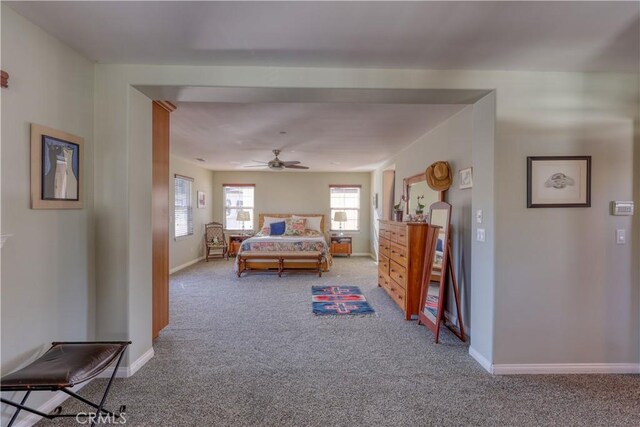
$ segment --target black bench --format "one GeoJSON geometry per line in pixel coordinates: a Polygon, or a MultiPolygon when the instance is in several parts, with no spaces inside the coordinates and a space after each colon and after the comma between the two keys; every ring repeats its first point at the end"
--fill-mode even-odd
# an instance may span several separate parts
{"type": "Polygon", "coordinates": [[[122,404],[117,415],[104,408],[106,399],[125,351],[131,341],[100,341],[98,342],[54,342],[49,350],[39,358],[25,367],[1,378],[0,383],[0,391],[25,391],[26,393],[19,403],[4,398],[0,398],[1,402],[17,408],[7,426],[12,426],[21,410],[24,410],[48,419],[52,419],[60,417],[75,417],[86,416],[91,418],[91,426],[95,425],[97,417],[107,416],[117,418],[125,411],[126,407],[122,404]],[[58,406],[52,413],[47,414],[24,405],[32,391],[61,391],[97,410],[93,419],[89,413],[82,412],[75,414],[62,414],[62,407],[58,406]],[[116,358],[117,361],[104,393],[99,403],[94,403],[70,390],[71,387],[94,378],[107,368],[116,358]]]}

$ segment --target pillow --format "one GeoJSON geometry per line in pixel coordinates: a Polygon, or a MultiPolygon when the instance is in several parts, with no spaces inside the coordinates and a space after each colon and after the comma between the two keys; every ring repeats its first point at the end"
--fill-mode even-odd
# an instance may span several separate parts
{"type": "Polygon", "coordinates": [[[284,234],[288,236],[300,236],[304,235],[306,223],[306,219],[297,218],[299,219],[288,218],[286,221],[286,228],[284,234]]]}
{"type": "Polygon", "coordinates": [[[263,227],[260,231],[260,232],[255,235],[265,236],[269,236],[270,234],[270,226],[263,226],[263,227]]]}
{"type": "Polygon", "coordinates": [[[270,226],[270,231],[269,235],[275,236],[284,234],[286,229],[286,221],[281,221],[279,222],[274,222],[270,223],[269,228],[270,226]]]}
{"type": "Polygon", "coordinates": [[[323,235],[323,234],[315,230],[312,230],[307,228],[305,231],[304,236],[307,237],[322,237],[323,235]]]}
{"type": "Polygon", "coordinates": [[[268,227],[271,223],[275,222],[279,222],[284,221],[284,218],[272,217],[266,216],[263,218],[263,222],[262,227],[268,227]]]}
{"type": "Polygon", "coordinates": [[[291,215],[293,219],[306,219],[306,228],[310,230],[314,230],[319,232],[322,233],[321,226],[321,222],[322,216],[307,217],[295,215],[291,215]]]}

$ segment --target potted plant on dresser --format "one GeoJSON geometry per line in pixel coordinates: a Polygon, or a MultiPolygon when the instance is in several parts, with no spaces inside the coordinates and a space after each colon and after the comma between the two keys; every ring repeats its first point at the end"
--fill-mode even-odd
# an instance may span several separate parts
{"type": "Polygon", "coordinates": [[[394,205],[394,210],[395,220],[401,222],[402,222],[403,218],[404,205],[405,199],[406,201],[404,194],[401,198],[400,202],[394,205]]]}

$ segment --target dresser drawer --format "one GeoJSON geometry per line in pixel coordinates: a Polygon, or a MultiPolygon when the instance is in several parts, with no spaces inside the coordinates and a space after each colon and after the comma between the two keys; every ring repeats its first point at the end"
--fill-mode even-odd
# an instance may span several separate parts
{"type": "Polygon", "coordinates": [[[390,262],[389,258],[385,256],[380,254],[379,256],[378,267],[379,272],[381,272],[388,275],[389,273],[390,262]]]}
{"type": "Polygon", "coordinates": [[[379,225],[380,235],[381,233],[381,236],[383,231],[387,231],[389,228],[389,224],[382,222],[380,222],[379,225]]]}
{"type": "Polygon", "coordinates": [[[396,240],[398,244],[403,245],[403,246],[407,244],[408,240],[407,232],[407,228],[403,226],[398,226],[396,232],[396,240]]]}
{"type": "Polygon", "coordinates": [[[389,270],[389,275],[391,279],[395,281],[398,285],[404,289],[406,289],[407,273],[405,267],[400,265],[394,261],[390,261],[389,270]]]}
{"type": "Polygon", "coordinates": [[[392,242],[397,242],[397,227],[395,226],[391,226],[389,230],[388,229],[389,235],[388,239],[392,242]]]}
{"type": "Polygon", "coordinates": [[[406,308],[406,295],[405,290],[396,283],[393,279],[389,279],[388,284],[385,288],[386,291],[392,298],[401,308],[404,312],[406,308]]]}
{"type": "Polygon", "coordinates": [[[379,244],[379,253],[387,257],[391,256],[390,255],[390,243],[387,239],[383,238],[381,238],[379,244]]]}
{"type": "Polygon", "coordinates": [[[408,265],[408,260],[406,247],[404,247],[395,243],[389,243],[389,255],[388,255],[390,259],[405,267],[408,265]]]}
{"type": "Polygon", "coordinates": [[[388,275],[380,271],[378,271],[378,286],[388,289],[390,285],[391,280],[388,275]]]}

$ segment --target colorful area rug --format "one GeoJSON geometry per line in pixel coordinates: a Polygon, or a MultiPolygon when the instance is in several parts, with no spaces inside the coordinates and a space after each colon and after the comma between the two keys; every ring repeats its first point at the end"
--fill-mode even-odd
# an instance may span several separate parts
{"type": "Polygon", "coordinates": [[[375,312],[366,300],[357,286],[312,286],[312,299],[313,313],[317,315],[341,315],[345,314],[352,315],[371,314],[375,312]]]}

